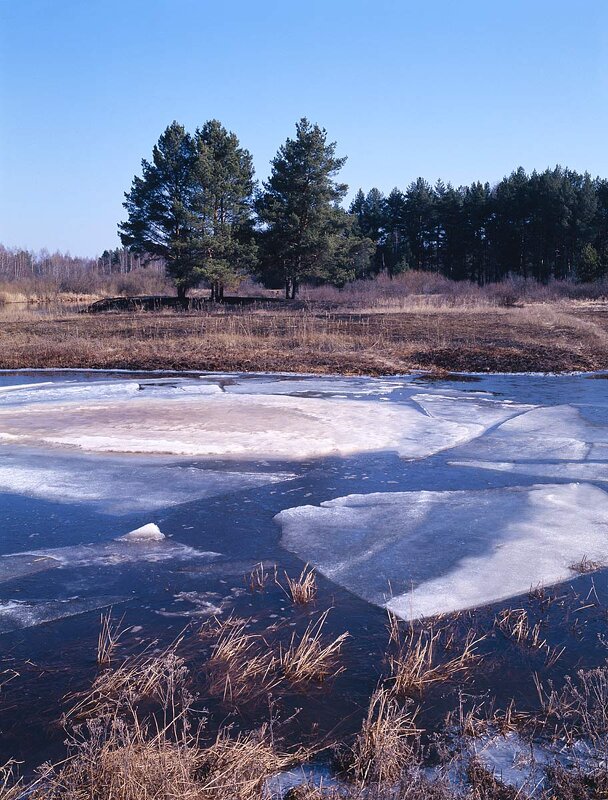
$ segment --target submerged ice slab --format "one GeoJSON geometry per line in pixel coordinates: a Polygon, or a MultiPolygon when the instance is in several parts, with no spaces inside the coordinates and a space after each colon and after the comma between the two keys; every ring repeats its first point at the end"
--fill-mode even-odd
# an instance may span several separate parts
{"type": "Polygon", "coordinates": [[[165,538],[162,534],[160,539],[153,535],[152,526],[146,525],[147,532],[138,537],[128,538],[130,534],[113,540],[94,544],[86,544],[13,553],[0,556],[0,583],[51,569],[64,568],[109,567],[127,564],[177,561],[210,562],[220,557],[220,553],[199,550],[165,538]]]}
{"type": "MultiPolygon", "coordinates": [[[[331,454],[345,455],[374,451],[395,451],[405,458],[421,458],[468,441],[486,432],[488,410],[480,404],[468,404],[464,414],[457,411],[458,397],[443,399],[444,412],[432,415],[419,405],[316,397],[251,393],[241,394],[219,391],[192,391],[187,383],[181,391],[142,392],[134,389],[130,380],[124,388],[119,381],[107,388],[92,385],[90,393],[70,386],[63,397],[57,387],[42,387],[26,390],[21,404],[15,400],[18,392],[11,392],[12,404],[0,404],[0,434],[13,443],[57,445],[80,448],[91,452],[148,453],[207,456],[263,457],[298,459],[331,454]],[[46,403],[39,400],[49,391],[52,398],[46,403]],[[452,418],[444,410],[452,407],[452,418]]],[[[509,418],[518,412],[511,405],[493,402],[491,420],[509,418]]]]}
{"type": "Polygon", "coordinates": [[[0,634],[31,627],[35,627],[39,625],[101,609],[123,602],[127,598],[110,596],[87,598],[72,598],[57,600],[46,600],[30,601],[16,600],[0,601],[0,634]]]}
{"type": "Polygon", "coordinates": [[[526,592],[532,585],[557,583],[574,575],[570,566],[585,557],[600,562],[608,561],[608,494],[593,485],[569,484],[466,491],[426,491],[352,495],[325,502],[318,506],[302,506],[282,511],[275,518],[282,528],[282,544],[338,584],[372,603],[385,606],[404,619],[413,619],[478,606],[526,592]]]}
{"type": "Polygon", "coordinates": [[[66,455],[54,453],[52,458],[42,459],[39,454],[12,449],[12,453],[0,455],[0,492],[19,494],[53,502],[87,504],[103,513],[122,514],[141,511],[152,511],[191,501],[293,479],[294,475],[288,472],[246,471],[206,469],[198,465],[144,461],[131,461],[124,458],[96,457],[73,454],[66,455]]]}

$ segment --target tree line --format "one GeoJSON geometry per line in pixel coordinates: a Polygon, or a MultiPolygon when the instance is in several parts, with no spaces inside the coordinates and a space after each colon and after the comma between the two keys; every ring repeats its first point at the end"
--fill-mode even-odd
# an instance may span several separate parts
{"type": "Polygon", "coordinates": [[[512,274],[545,282],[554,279],[596,280],[606,275],[608,268],[608,181],[558,166],[528,175],[521,167],[494,186],[479,182],[456,188],[439,180],[433,187],[421,177],[404,191],[395,188],[386,198],[376,189],[357,193],[349,211],[356,216],[359,230],[375,242],[374,271],[386,270],[390,275],[408,268],[436,271],[454,280],[470,280],[482,284],[499,281],[512,274]]]}
{"type": "Polygon", "coordinates": [[[608,181],[559,166],[528,174],[521,167],[495,185],[478,182],[457,188],[440,180],[433,185],[420,177],[403,190],[395,188],[386,197],[379,189],[359,190],[347,210],[342,205],[348,187],[338,179],[346,159],[336,153],[336,142],[329,142],[325,130],[303,118],[296,125],[295,136],[286,140],[272,161],[270,177],[260,185],[256,182],[251,154],[216,120],[210,120],[192,134],[176,121],[167,127],[125,197],[126,220],[118,226],[123,247],[105,250],[98,259],[81,259],[67,254],[0,249],[0,278],[68,278],[73,276],[127,274],[146,264],[165,269],[182,297],[201,282],[210,287],[212,298],[222,299],[224,288],[246,274],[273,288],[282,287],[287,298],[294,298],[301,283],[344,285],[348,281],[384,273],[392,276],[409,269],[434,272],[455,280],[467,280],[483,284],[514,276],[546,282],[552,279],[594,281],[608,275],[608,181]]]}

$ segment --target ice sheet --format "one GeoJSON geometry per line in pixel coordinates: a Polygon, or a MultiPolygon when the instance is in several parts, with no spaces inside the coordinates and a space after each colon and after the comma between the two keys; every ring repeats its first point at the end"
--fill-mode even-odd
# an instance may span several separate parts
{"type": "Polygon", "coordinates": [[[592,457],[595,449],[604,447],[608,440],[608,425],[595,424],[584,417],[578,408],[568,405],[559,405],[548,407],[536,408],[505,422],[485,436],[476,446],[462,451],[467,457],[483,460],[509,461],[524,459],[531,461],[564,460],[579,461],[592,457]]]}
{"type": "Polygon", "coordinates": [[[14,600],[0,601],[0,634],[6,633],[16,630],[32,627],[111,606],[125,601],[126,598],[113,596],[103,596],[88,598],[72,598],[57,600],[44,600],[32,601],[14,600]]]}
{"type": "Polygon", "coordinates": [[[602,461],[568,462],[501,462],[468,460],[469,461],[453,461],[449,462],[451,466],[464,467],[510,473],[519,475],[557,479],[562,479],[570,481],[591,481],[608,482],[608,460],[602,461]]]}
{"type": "Polygon", "coordinates": [[[104,513],[121,514],[142,511],[152,511],[182,503],[292,479],[295,475],[287,472],[211,470],[195,466],[174,463],[160,464],[147,462],[129,463],[125,460],[76,456],[63,456],[56,453],[43,460],[39,454],[31,455],[13,451],[10,455],[0,456],[0,492],[20,494],[54,502],[87,504],[104,513]]]}
{"type": "Polygon", "coordinates": [[[120,537],[114,540],[93,544],[87,544],[7,554],[0,557],[0,583],[43,571],[57,568],[108,567],[131,563],[157,563],[166,561],[211,562],[222,555],[216,552],[199,550],[168,539],[156,540],[126,540],[120,537]]]}
{"type": "Polygon", "coordinates": [[[302,506],[283,511],[275,517],[282,529],[282,544],[338,584],[369,601],[387,607],[404,619],[413,619],[490,603],[526,592],[531,585],[556,583],[574,575],[570,567],[584,556],[600,562],[608,561],[608,494],[594,486],[574,483],[486,490],[401,492],[346,496],[314,506],[302,506]]]}
{"type": "Polygon", "coordinates": [[[441,399],[441,412],[433,415],[416,405],[330,398],[253,393],[241,394],[219,391],[191,393],[188,383],[183,385],[183,391],[140,392],[133,381],[117,381],[108,386],[91,384],[88,391],[77,386],[28,389],[22,402],[0,406],[0,433],[24,444],[69,446],[93,452],[163,453],[184,455],[254,457],[300,459],[331,454],[347,455],[373,451],[395,451],[405,458],[423,458],[439,451],[459,445],[481,435],[495,418],[506,419],[518,412],[508,404],[468,403],[464,414],[458,412],[459,397],[441,399]],[[28,392],[37,398],[51,392],[52,400],[45,402],[31,402],[28,392]]]}

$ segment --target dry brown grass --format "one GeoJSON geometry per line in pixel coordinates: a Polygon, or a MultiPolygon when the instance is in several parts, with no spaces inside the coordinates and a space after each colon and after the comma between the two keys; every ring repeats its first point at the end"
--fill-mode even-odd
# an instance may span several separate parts
{"type": "Polygon", "coordinates": [[[595,561],[588,558],[587,555],[584,555],[578,562],[572,563],[569,567],[569,569],[578,574],[588,574],[599,570],[606,566],[606,564],[600,561],[595,561]]]}
{"type": "Polygon", "coordinates": [[[361,787],[371,784],[395,784],[407,770],[418,764],[419,748],[419,737],[421,733],[416,724],[417,709],[402,707],[388,689],[380,687],[372,695],[366,717],[353,745],[353,757],[350,774],[361,787]]]}
{"type": "Polygon", "coordinates": [[[220,697],[223,701],[233,703],[250,701],[262,695],[267,694],[280,683],[281,677],[276,674],[277,659],[262,637],[246,632],[250,620],[232,617],[222,621],[216,619],[202,628],[202,636],[214,639],[213,649],[206,665],[207,679],[207,689],[212,696],[220,697]]]}
{"type": "Polygon", "coordinates": [[[472,303],[468,306],[412,307],[386,312],[340,309],[316,303],[265,309],[219,308],[189,313],[122,313],[103,315],[78,315],[59,308],[51,313],[36,314],[26,309],[18,313],[1,311],[0,368],[47,367],[85,368],[247,370],[359,374],[388,374],[416,369],[445,370],[548,371],[608,369],[608,302],[563,301],[509,309],[472,303]]]}
{"type": "Polygon", "coordinates": [[[23,782],[20,778],[18,772],[18,766],[17,762],[11,759],[0,766],[0,800],[17,800],[24,795],[25,789],[23,782]]]}
{"type": "Polygon", "coordinates": [[[317,593],[316,574],[313,568],[307,563],[300,574],[297,578],[292,578],[285,572],[285,577],[288,589],[287,594],[295,605],[306,605],[312,603],[316,599],[317,593]]]}
{"type": "Polygon", "coordinates": [[[151,655],[146,653],[127,659],[116,669],[104,669],[97,677],[89,690],[70,696],[71,706],[64,716],[64,723],[116,712],[117,707],[134,705],[144,698],[154,700],[163,706],[169,697],[174,701],[178,692],[184,689],[188,671],[183,660],[177,653],[177,642],[159,654],[151,655]]]}
{"type": "MultiPolygon", "coordinates": [[[[161,728],[151,720],[140,720],[133,710],[128,718],[114,716],[91,719],[84,727],[73,732],[69,740],[69,757],[57,767],[42,768],[39,783],[29,795],[35,800],[208,800],[262,800],[265,781],[272,775],[286,768],[296,759],[303,760],[307,752],[301,749],[289,755],[277,751],[270,726],[266,725],[250,733],[232,736],[229,728],[222,728],[211,744],[203,745],[199,731],[192,734],[182,714],[161,728]]],[[[5,800],[16,800],[13,795],[5,800]]]]}
{"type": "Polygon", "coordinates": [[[457,645],[454,633],[449,626],[435,629],[432,625],[424,626],[417,629],[411,625],[404,630],[396,617],[389,613],[389,628],[390,642],[394,646],[388,657],[393,690],[398,697],[407,697],[413,694],[420,694],[431,685],[457,679],[462,680],[469,670],[482,659],[477,651],[479,643],[486,637],[478,635],[473,629],[468,631],[458,646],[459,651],[455,656],[447,657],[447,650],[455,649],[457,645]]]}
{"type": "Polygon", "coordinates": [[[119,640],[129,629],[122,627],[122,619],[117,622],[112,619],[112,608],[108,611],[101,614],[100,621],[100,631],[98,636],[97,655],[97,663],[101,666],[106,666],[110,665],[119,640]]]}
{"type": "Polygon", "coordinates": [[[579,670],[574,677],[568,676],[563,687],[559,691],[550,684],[547,690],[535,674],[535,681],[540,704],[548,724],[555,725],[555,736],[570,744],[577,739],[584,739],[592,743],[597,750],[605,759],[608,755],[608,665],[588,670],[579,670]]]}
{"type": "MultiPolygon", "coordinates": [[[[257,592],[264,592],[270,579],[270,575],[263,562],[256,564],[250,573],[247,581],[250,591],[254,593],[257,592]]],[[[275,581],[276,579],[276,565],[275,567],[275,581]]]]}
{"type": "Polygon", "coordinates": [[[339,658],[342,647],[349,635],[346,631],[330,641],[324,636],[323,631],[329,611],[325,611],[316,620],[309,623],[305,631],[298,641],[295,631],[288,646],[280,649],[279,660],[280,666],[287,679],[293,684],[301,685],[312,682],[320,683],[341,673],[345,668],[339,664],[339,658]]]}

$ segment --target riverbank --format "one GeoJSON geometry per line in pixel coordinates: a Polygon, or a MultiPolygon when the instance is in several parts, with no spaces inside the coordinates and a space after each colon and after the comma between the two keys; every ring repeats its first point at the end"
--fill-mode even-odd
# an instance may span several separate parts
{"type": "Polygon", "coordinates": [[[433,306],[420,301],[396,312],[374,309],[350,311],[315,303],[299,308],[255,309],[228,309],[220,307],[211,311],[146,313],[141,311],[89,316],[58,307],[42,314],[33,310],[4,310],[0,315],[0,369],[29,368],[166,369],[170,370],[281,371],[379,375],[423,369],[434,371],[564,372],[608,369],[608,302],[564,300],[506,308],[485,305],[433,306]]]}

